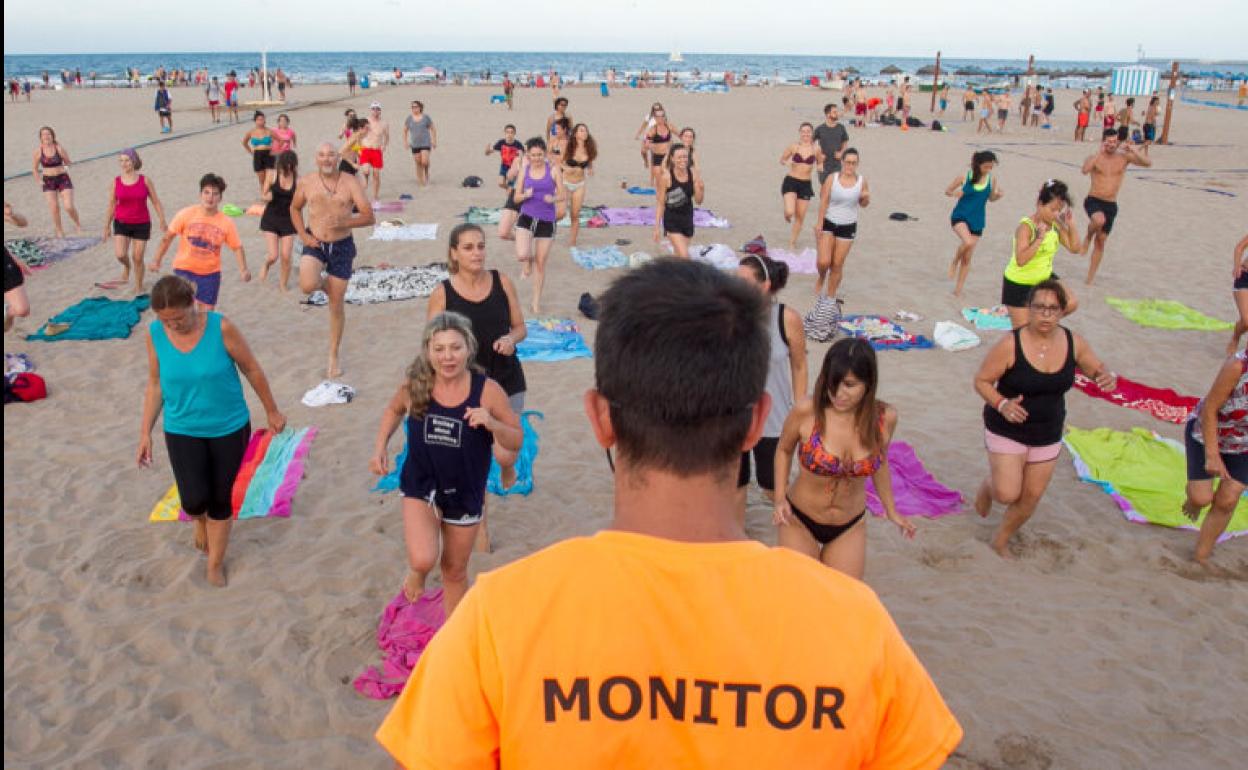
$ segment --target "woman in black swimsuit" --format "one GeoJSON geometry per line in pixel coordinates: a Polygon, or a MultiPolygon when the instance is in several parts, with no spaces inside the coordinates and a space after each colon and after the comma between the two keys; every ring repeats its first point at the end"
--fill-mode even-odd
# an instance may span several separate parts
{"type": "Polygon", "coordinates": [[[661,168],[656,187],[656,219],[654,227],[654,242],[658,244],[664,233],[668,236],[676,256],[689,259],[689,246],[694,233],[694,216],[695,204],[701,204],[704,196],[704,186],[698,169],[690,164],[688,147],[677,145],[672,150],[666,161],[665,168],[661,168]]]}
{"type": "Polygon", "coordinates": [[[76,234],[82,234],[78,212],[74,205],[73,184],[67,172],[71,161],[66,150],[57,140],[54,130],[46,125],[39,129],[40,145],[34,152],[32,174],[36,181],[40,184],[52,218],[56,235],[61,238],[65,237],[61,219],[60,210],[62,206],[74,223],[76,234]]]}
{"type": "Polygon", "coordinates": [[[651,161],[651,181],[653,186],[658,187],[660,178],[664,172],[664,162],[668,155],[672,141],[673,133],[671,128],[667,121],[665,110],[658,110],[653,113],[654,125],[649,128],[646,134],[646,148],[650,151],[651,161]]]}
{"type": "Polygon", "coordinates": [[[290,216],[290,210],[298,178],[297,156],[295,152],[288,150],[277,155],[274,168],[267,170],[262,195],[265,205],[260,224],[260,229],[265,237],[267,249],[266,260],[259,274],[260,282],[265,282],[270,268],[280,257],[279,278],[279,289],[287,291],[291,268],[292,253],[296,232],[290,216]]]}
{"type": "Polygon", "coordinates": [[[596,143],[585,123],[579,123],[572,131],[563,155],[562,168],[564,185],[569,194],[570,202],[569,211],[570,225],[568,246],[573,248],[576,244],[580,226],[579,218],[586,191],[588,176],[593,174],[593,164],[597,156],[596,143]]]}
{"type": "Polygon", "coordinates": [[[792,222],[792,228],[789,249],[795,248],[809,203],[814,196],[810,177],[817,163],[821,169],[824,158],[813,137],[814,129],[809,122],[800,124],[799,133],[799,140],[786,148],[780,160],[781,164],[787,166],[789,170],[782,183],[782,194],[785,222],[792,222]]]}

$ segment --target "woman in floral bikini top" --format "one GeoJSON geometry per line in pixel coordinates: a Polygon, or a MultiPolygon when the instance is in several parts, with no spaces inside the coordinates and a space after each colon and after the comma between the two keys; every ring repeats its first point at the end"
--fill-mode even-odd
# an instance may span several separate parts
{"type": "Polygon", "coordinates": [[[876,398],[878,370],[874,351],[865,339],[842,339],[828,349],[811,397],[796,406],[787,417],[775,455],[775,520],[779,544],[809,555],[853,577],[861,579],[865,565],[866,539],[866,480],[871,477],[888,518],[909,538],[916,532],[913,524],[898,515],[893,498],[886,448],[898,422],[895,409],[876,398]],[[791,487],[788,482],[791,462],[796,449],[801,470],[791,487]]]}

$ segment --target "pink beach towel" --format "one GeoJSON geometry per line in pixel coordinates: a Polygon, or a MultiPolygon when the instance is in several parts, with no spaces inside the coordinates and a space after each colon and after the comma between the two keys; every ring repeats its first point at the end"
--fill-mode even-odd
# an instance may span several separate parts
{"type": "MultiPolygon", "coordinates": [[[[932,518],[954,513],[961,510],[964,501],[961,494],[942,485],[926,470],[910,445],[903,441],[892,441],[888,450],[888,461],[891,473],[893,493],[898,514],[904,517],[921,516],[932,518]]],[[[872,480],[868,478],[866,487],[867,507],[877,516],[883,515],[884,508],[876,493],[872,480]]]]}
{"type": "Polygon", "coordinates": [[[441,589],[426,592],[414,603],[408,602],[402,591],[384,608],[377,632],[377,642],[385,657],[380,668],[369,666],[354,682],[355,689],[367,697],[375,699],[389,699],[397,696],[402,690],[421,655],[437,631],[445,622],[441,589]]]}
{"type": "Polygon", "coordinates": [[[1119,376],[1116,390],[1112,392],[1105,392],[1080,371],[1076,376],[1075,387],[1089,396],[1109,401],[1116,404],[1148,413],[1161,420],[1176,424],[1185,422],[1200,400],[1195,397],[1181,395],[1170,389],[1158,389],[1131,380],[1125,377],[1119,376]]]}
{"type": "Polygon", "coordinates": [[[799,253],[784,249],[777,248],[768,250],[768,256],[775,261],[787,264],[791,273],[799,274],[813,274],[817,273],[816,262],[816,250],[808,247],[799,253]]]}

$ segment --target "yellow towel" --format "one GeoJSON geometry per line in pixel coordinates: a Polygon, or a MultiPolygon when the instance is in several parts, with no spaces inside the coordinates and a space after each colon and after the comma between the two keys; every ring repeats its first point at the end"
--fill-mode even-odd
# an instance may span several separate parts
{"type": "Polygon", "coordinates": [[[149,518],[150,522],[173,521],[178,521],[181,507],[180,500],[176,484],[174,484],[156,504],[152,510],[149,518]]]}

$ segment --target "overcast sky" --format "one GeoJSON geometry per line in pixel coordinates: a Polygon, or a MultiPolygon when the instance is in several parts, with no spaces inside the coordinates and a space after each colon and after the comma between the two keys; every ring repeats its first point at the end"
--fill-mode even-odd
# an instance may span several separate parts
{"type": "Polygon", "coordinates": [[[869,4],[818,0],[759,2],[755,0],[353,0],[214,0],[207,2],[155,0],[55,0],[54,11],[42,2],[4,0],[4,53],[151,52],[270,50],[533,51],[667,51],[675,47],[686,52],[926,56],[939,48],[952,58],[1021,58],[1032,52],[1040,59],[1134,61],[1139,43],[1148,57],[1248,59],[1248,3],[1243,0],[1188,0],[1173,4],[1071,0],[948,0],[894,0],[869,4]]]}

